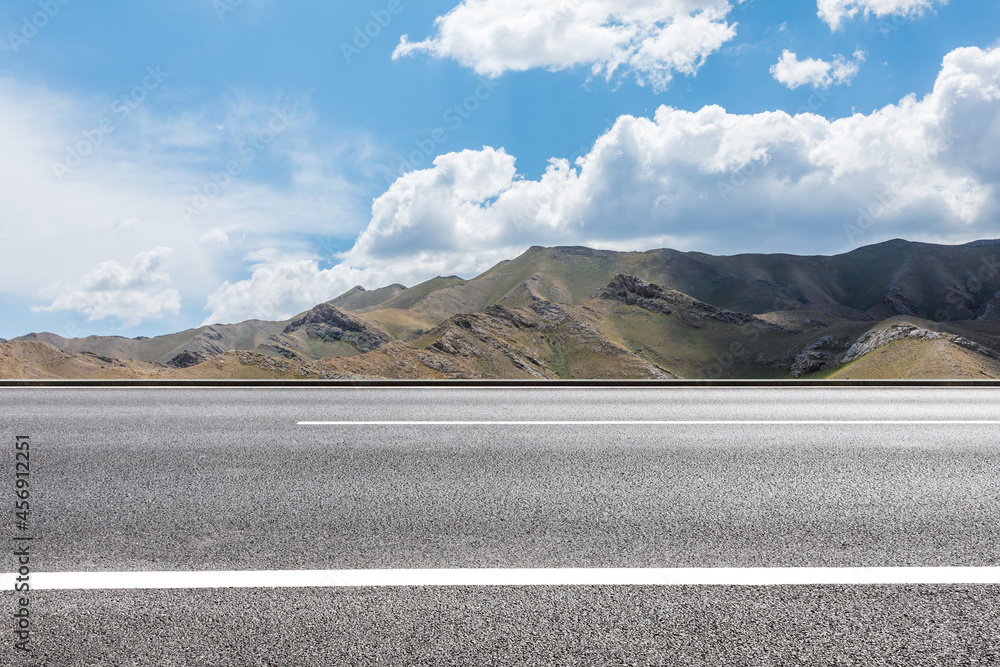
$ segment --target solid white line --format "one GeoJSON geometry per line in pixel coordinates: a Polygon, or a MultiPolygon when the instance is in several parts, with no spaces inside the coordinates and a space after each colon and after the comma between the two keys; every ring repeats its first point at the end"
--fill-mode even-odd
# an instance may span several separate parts
{"type": "Polygon", "coordinates": [[[475,426],[482,425],[493,426],[560,426],[583,425],[595,426],[606,425],[667,426],[710,426],[733,425],[747,426],[762,425],[1000,425],[1000,420],[634,420],[509,420],[505,421],[493,420],[442,421],[428,420],[379,420],[375,421],[299,421],[296,425],[305,426],[475,426]]]}
{"type": "MultiPolygon", "coordinates": [[[[897,568],[676,568],[654,569],[449,569],[175,572],[88,572],[32,573],[30,581],[32,590],[269,588],[409,587],[446,586],[488,587],[501,586],[757,586],[844,585],[1000,585],[1000,567],[902,567],[897,568]]],[[[13,590],[16,575],[0,575],[0,590],[13,590]]]]}
{"type": "MultiPolygon", "coordinates": [[[[629,385],[603,384],[597,379],[590,384],[574,385],[556,385],[540,381],[534,385],[498,385],[476,384],[467,386],[422,384],[406,385],[372,385],[360,380],[358,385],[309,385],[297,386],[284,384],[253,386],[248,388],[281,389],[392,389],[396,390],[427,389],[439,390],[444,389],[527,390],[546,389],[572,390],[609,389],[626,389],[657,390],[666,388],[719,390],[726,389],[788,390],[797,391],[808,389],[853,389],[876,390],[916,389],[939,390],[973,390],[984,389],[996,391],[995,380],[970,381],[968,385],[948,383],[964,381],[940,380],[941,384],[924,384],[919,380],[911,381],[901,380],[894,384],[853,385],[849,384],[811,385],[786,384],[773,385],[751,380],[743,384],[710,385],[711,381],[683,380],[684,384],[647,384],[629,385]]],[[[77,386],[33,384],[23,385],[0,384],[0,388],[25,389],[33,388],[56,389],[127,389],[137,388],[171,389],[186,388],[213,389],[240,389],[240,385],[129,385],[81,385],[77,386]]]]}

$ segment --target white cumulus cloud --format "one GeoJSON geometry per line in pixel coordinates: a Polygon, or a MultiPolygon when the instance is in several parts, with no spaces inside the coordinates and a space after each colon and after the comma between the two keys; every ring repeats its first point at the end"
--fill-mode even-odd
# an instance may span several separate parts
{"type": "Polygon", "coordinates": [[[797,54],[786,49],[776,64],[771,67],[770,72],[776,80],[791,89],[804,85],[810,85],[815,88],[827,89],[832,85],[848,83],[857,75],[860,65],[864,60],[865,54],[859,51],[854,53],[854,60],[849,60],[838,54],[830,61],[809,58],[804,60],[799,60],[797,54]]]}
{"type": "Polygon", "coordinates": [[[859,12],[867,17],[873,15],[877,17],[894,16],[906,18],[920,15],[925,11],[939,4],[946,4],[948,0],[818,0],[818,16],[834,30],[839,29],[845,19],[854,18],[859,12]]]}
{"type": "Polygon", "coordinates": [[[486,76],[495,77],[507,71],[523,71],[536,68],[559,70],[588,65],[594,75],[610,78],[618,71],[632,71],[641,84],[661,90],[668,86],[675,73],[694,75],[706,58],[735,36],[737,24],[726,22],[732,6],[725,0],[514,0],[464,0],[457,7],[436,21],[436,35],[419,42],[411,42],[405,34],[393,54],[394,58],[424,52],[436,57],[450,57],[486,76]]]}
{"type": "Polygon", "coordinates": [[[76,285],[63,289],[48,307],[37,307],[32,310],[53,312],[76,311],[85,315],[91,320],[98,320],[110,317],[118,318],[128,326],[134,326],[147,319],[158,319],[167,314],[177,315],[181,307],[181,296],[177,290],[169,287],[171,280],[169,274],[159,268],[162,260],[171,250],[167,248],[158,248],[151,251],[141,253],[134,258],[130,265],[126,266],[114,260],[103,262],[93,271],[83,276],[76,285]]]}
{"type": "Polygon", "coordinates": [[[202,324],[241,322],[250,319],[283,320],[337,296],[360,283],[376,284],[383,278],[380,272],[353,268],[343,264],[321,271],[317,262],[311,259],[284,258],[262,263],[254,267],[251,278],[234,283],[226,282],[207,298],[207,308],[212,311],[202,324]]]}
{"type": "Polygon", "coordinates": [[[497,148],[439,156],[432,169],[406,174],[374,203],[371,223],[346,258],[367,265],[430,251],[458,256],[539,243],[609,243],[661,238],[718,251],[803,246],[803,225],[811,228],[814,250],[855,245],[843,227],[878,202],[879,234],[957,239],[992,232],[990,215],[997,210],[1000,161],[995,159],[1000,146],[1000,50],[960,49],[947,56],[933,91],[921,101],[912,96],[875,112],[831,121],[816,115],[773,112],[742,116],[711,105],[694,113],[661,106],[653,118],[622,117],[577,163],[554,159],[540,180],[524,180],[517,175],[514,157],[497,148]]]}

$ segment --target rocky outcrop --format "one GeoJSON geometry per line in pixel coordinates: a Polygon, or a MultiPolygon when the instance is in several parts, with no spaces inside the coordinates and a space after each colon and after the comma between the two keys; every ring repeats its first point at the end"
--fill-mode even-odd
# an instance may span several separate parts
{"type": "Polygon", "coordinates": [[[501,306],[490,306],[484,311],[487,315],[500,319],[505,320],[517,328],[528,330],[538,329],[541,323],[528,317],[523,311],[515,310],[501,306]]]}
{"type": "Polygon", "coordinates": [[[204,362],[207,358],[203,353],[190,350],[184,350],[171,359],[166,365],[181,369],[192,367],[204,362]]]}
{"type": "Polygon", "coordinates": [[[291,322],[283,331],[285,335],[303,331],[310,337],[328,341],[337,341],[341,340],[352,343],[362,352],[371,352],[391,343],[391,338],[387,335],[359,318],[328,304],[322,304],[312,309],[302,317],[291,322]]]}
{"type": "Polygon", "coordinates": [[[629,305],[637,305],[641,307],[668,315],[672,312],[668,302],[676,300],[672,296],[677,293],[663,288],[630,275],[618,274],[612,280],[608,286],[594,293],[591,297],[617,301],[629,305]]]}
{"type": "Polygon", "coordinates": [[[909,339],[914,340],[944,340],[975,353],[992,358],[999,358],[995,351],[968,339],[952,334],[932,331],[909,324],[898,323],[886,328],[882,328],[870,331],[861,336],[848,350],[841,359],[841,363],[850,363],[881,347],[897,341],[909,339]]]}
{"type": "Polygon", "coordinates": [[[997,292],[992,298],[984,303],[977,311],[974,319],[980,321],[986,321],[993,322],[1000,321],[1000,292],[997,292]]]}
{"type": "Polygon", "coordinates": [[[189,352],[207,357],[223,354],[227,351],[222,344],[225,337],[223,333],[217,329],[217,325],[213,325],[207,327],[185,345],[185,349],[180,351],[178,354],[189,352]]]}
{"type": "MultiPolygon", "coordinates": [[[[256,371],[261,371],[265,374],[282,374],[299,379],[352,379],[352,375],[321,368],[313,364],[301,362],[289,359],[283,359],[253,351],[230,352],[242,366],[251,367],[256,371]]],[[[251,376],[261,377],[255,373],[251,376]]],[[[237,377],[246,377],[242,375],[237,377]]]]}
{"type": "Polygon", "coordinates": [[[269,371],[285,373],[289,371],[292,367],[288,364],[278,359],[271,356],[249,351],[242,351],[237,353],[237,357],[241,364],[255,366],[269,371]]]}
{"type": "Polygon", "coordinates": [[[837,363],[839,354],[843,352],[845,342],[833,336],[824,336],[801,351],[795,358],[791,367],[792,377],[799,378],[817,372],[837,363]]]}
{"type": "Polygon", "coordinates": [[[767,322],[749,314],[733,312],[700,301],[680,292],[663,288],[630,275],[617,274],[607,287],[596,291],[591,297],[615,301],[628,305],[633,305],[667,315],[677,312],[690,320],[711,319],[740,326],[751,323],[777,331],[785,331],[782,327],[767,322]]]}
{"type": "Polygon", "coordinates": [[[312,356],[300,348],[293,342],[288,342],[279,336],[273,336],[268,342],[257,347],[254,351],[273,357],[304,362],[312,356]]]}
{"type": "Polygon", "coordinates": [[[453,317],[449,322],[457,328],[446,328],[442,336],[427,349],[432,351],[469,360],[503,357],[513,366],[532,378],[543,379],[551,376],[544,363],[533,357],[527,350],[507,339],[504,330],[505,322],[483,313],[482,315],[462,315],[453,317]]]}
{"type": "MultiPolygon", "coordinates": [[[[449,355],[471,358],[477,357],[478,352],[477,348],[454,330],[448,330],[441,337],[430,346],[431,349],[439,351],[449,355]]],[[[460,327],[471,329],[472,327],[460,327]]]]}

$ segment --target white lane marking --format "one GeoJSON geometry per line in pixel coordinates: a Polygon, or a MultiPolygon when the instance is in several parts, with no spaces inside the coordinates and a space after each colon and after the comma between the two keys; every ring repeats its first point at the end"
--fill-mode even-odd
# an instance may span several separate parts
{"type": "Polygon", "coordinates": [[[301,421],[296,424],[300,426],[464,426],[487,425],[549,426],[590,425],[684,426],[755,425],[1000,425],[1000,420],[637,420],[633,421],[625,420],[471,420],[464,421],[397,420],[378,420],[374,421],[301,421]]]}
{"type": "MultiPolygon", "coordinates": [[[[33,590],[260,588],[416,587],[437,586],[491,587],[496,586],[760,586],[837,585],[1000,585],[1000,567],[809,568],[718,568],[606,569],[567,568],[543,569],[437,569],[179,572],[82,572],[32,573],[30,583],[33,590]]],[[[13,590],[16,574],[0,575],[0,590],[13,590]]]]}

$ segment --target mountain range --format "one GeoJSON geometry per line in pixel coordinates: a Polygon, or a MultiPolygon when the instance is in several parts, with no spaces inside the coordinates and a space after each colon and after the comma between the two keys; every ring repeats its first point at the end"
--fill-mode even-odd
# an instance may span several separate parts
{"type": "Polygon", "coordinates": [[[397,284],[371,290],[358,287],[285,321],[258,321],[212,325],[152,338],[103,336],[69,339],[48,333],[34,333],[0,343],[0,378],[310,379],[315,378],[678,378],[707,379],[740,378],[1000,378],[1000,239],[951,246],[893,240],[834,256],[759,254],[720,256],[666,249],[622,253],[581,247],[534,247],[474,278],[439,277],[409,288],[397,284]]]}

